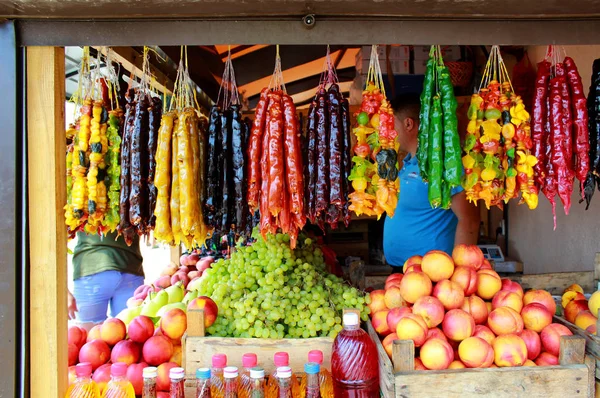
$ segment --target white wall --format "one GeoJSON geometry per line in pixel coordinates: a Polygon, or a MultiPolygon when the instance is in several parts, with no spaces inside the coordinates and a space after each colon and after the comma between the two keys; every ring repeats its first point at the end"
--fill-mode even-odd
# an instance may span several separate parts
{"type": "MultiPolygon", "coordinates": [[[[589,210],[585,211],[585,203],[579,204],[579,187],[574,185],[570,214],[565,216],[562,204],[557,196],[557,229],[553,232],[553,224],[551,206],[546,198],[540,192],[540,201],[537,210],[531,211],[524,205],[511,204],[509,211],[509,256],[524,262],[524,273],[535,274],[553,272],[582,271],[593,271],[595,254],[600,251],[600,192],[596,191],[595,196],[592,200],[589,210]]],[[[600,57],[600,46],[565,46],[566,53],[575,60],[582,78],[584,89],[588,91],[590,83],[593,60],[600,57]]],[[[535,64],[545,58],[546,46],[536,46],[528,48],[530,60],[535,64]]]]}

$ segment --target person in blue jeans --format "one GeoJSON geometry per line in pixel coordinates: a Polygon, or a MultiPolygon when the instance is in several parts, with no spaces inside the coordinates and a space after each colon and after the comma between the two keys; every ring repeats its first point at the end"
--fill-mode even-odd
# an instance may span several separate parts
{"type": "Polygon", "coordinates": [[[400,149],[408,153],[399,172],[400,186],[398,201],[394,217],[386,217],[384,224],[383,243],[384,254],[387,262],[395,272],[402,272],[402,268],[406,260],[413,255],[423,255],[431,250],[441,250],[451,255],[454,246],[458,244],[477,244],[480,221],[479,209],[467,200],[465,192],[461,186],[454,187],[451,192],[452,198],[450,209],[432,208],[428,198],[428,184],[422,180],[416,156],[418,141],[420,99],[417,94],[402,94],[391,102],[395,117],[395,128],[400,149]]]}
{"type": "Polygon", "coordinates": [[[131,246],[127,245],[122,237],[117,237],[117,233],[109,233],[103,237],[81,233],[77,233],[78,240],[73,255],[73,270],[74,288],[73,295],[69,294],[69,319],[75,315],[78,322],[82,324],[96,324],[105,320],[108,313],[112,318],[127,307],[126,303],[129,298],[133,296],[135,289],[144,283],[143,259],[140,250],[139,239],[137,235],[131,246]]]}

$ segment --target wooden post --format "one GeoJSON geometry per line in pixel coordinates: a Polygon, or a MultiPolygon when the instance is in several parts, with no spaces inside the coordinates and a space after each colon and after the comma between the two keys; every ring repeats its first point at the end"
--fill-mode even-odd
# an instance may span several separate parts
{"type": "Polygon", "coordinates": [[[394,372],[410,371],[414,371],[414,363],[415,351],[414,342],[411,340],[396,340],[393,342],[392,353],[394,372]]]}
{"type": "Polygon", "coordinates": [[[571,335],[573,336],[560,336],[559,364],[562,365],[583,364],[585,360],[585,339],[579,336],[571,335]]]}
{"type": "Polygon", "coordinates": [[[190,309],[187,313],[187,331],[186,329],[187,336],[194,337],[205,337],[205,333],[204,310],[190,309]]]}
{"type": "Polygon", "coordinates": [[[30,321],[30,392],[32,397],[64,397],[68,385],[67,372],[68,365],[67,345],[67,240],[63,214],[63,207],[66,202],[65,127],[65,48],[51,47],[27,47],[27,91],[28,193],[30,280],[30,304],[28,317],[30,321]]]}
{"type": "Polygon", "coordinates": [[[180,266],[180,258],[182,253],[181,246],[182,245],[177,245],[175,246],[170,246],[170,258],[171,262],[172,262],[178,266],[180,266]]]}

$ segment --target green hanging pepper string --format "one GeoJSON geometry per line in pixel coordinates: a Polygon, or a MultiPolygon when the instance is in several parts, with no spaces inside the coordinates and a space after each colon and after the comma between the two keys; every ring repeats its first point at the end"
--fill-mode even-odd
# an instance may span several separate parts
{"type": "Polygon", "coordinates": [[[430,56],[427,65],[423,88],[420,99],[421,105],[420,109],[419,122],[418,141],[417,158],[421,176],[424,181],[428,181],[429,156],[428,152],[431,110],[431,104],[435,81],[434,75],[435,71],[435,59],[430,56]]]}
{"type": "Polygon", "coordinates": [[[428,196],[430,203],[433,208],[439,207],[442,203],[442,186],[443,164],[442,152],[443,148],[443,134],[442,111],[440,97],[437,95],[433,97],[433,103],[429,135],[429,145],[428,150],[429,162],[428,177],[429,175],[428,186],[428,196]]]}
{"type": "Polygon", "coordinates": [[[443,140],[444,144],[444,179],[446,183],[450,185],[450,188],[460,185],[462,176],[462,165],[460,141],[458,134],[458,122],[456,113],[458,106],[455,96],[449,72],[446,66],[438,66],[438,77],[440,89],[443,115],[444,136],[443,140]]]}

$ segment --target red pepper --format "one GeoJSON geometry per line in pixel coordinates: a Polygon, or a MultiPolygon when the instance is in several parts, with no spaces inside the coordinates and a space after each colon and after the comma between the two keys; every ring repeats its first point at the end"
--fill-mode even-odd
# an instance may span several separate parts
{"type": "Polygon", "coordinates": [[[546,107],[546,100],[548,92],[548,81],[550,77],[550,63],[547,61],[538,62],[538,68],[535,87],[535,92],[533,110],[532,131],[533,151],[533,155],[538,159],[538,163],[534,167],[535,177],[538,188],[542,188],[546,177],[545,160],[545,146],[544,133],[545,120],[547,116],[546,107]]]}

